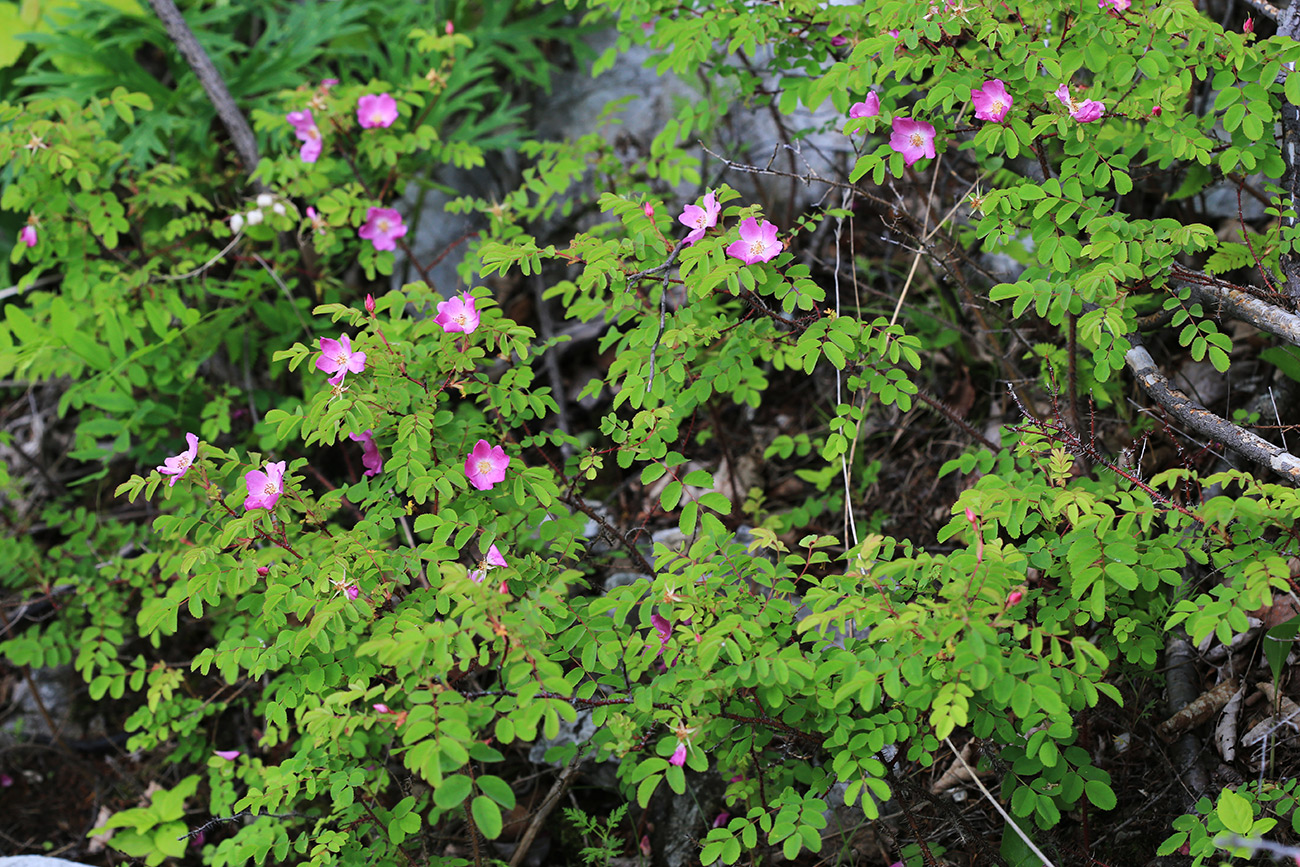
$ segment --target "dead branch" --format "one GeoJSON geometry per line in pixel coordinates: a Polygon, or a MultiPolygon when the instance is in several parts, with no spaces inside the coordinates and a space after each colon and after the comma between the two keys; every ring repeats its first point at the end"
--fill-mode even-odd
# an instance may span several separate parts
{"type": "Polygon", "coordinates": [[[1127,365],[1145,392],[1180,423],[1203,436],[1222,443],[1228,448],[1260,466],[1274,471],[1293,485],[1300,485],[1300,459],[1279,447],[1213,413],[1172,385],[1166,376],[1159,370],[1138,334],[1132,333],[1125,336],[1131,346],[1125,357],[1127,365]]]}
{"type": "Polygon", "coordinates": [[[1180,734],[1205,722],[1226,705],[1239,686],[1236,680],[1232,679],[1219,684],[1184,706],[1156,728],[1156,733],[1167,742],[1171,742],[1180,734]]]}
{"type": "MultiPolygon", "coordinates": [[[[198,79],[226,129],[248,173],[252,173],[257,168],[259,157],[256,139],[245,117],[236,104],[220,74],[194,35],[173,0],[148,0],[169,37],[198,79]]],[[[260,182],[254,182],[259,189],[264,188],[260,182]]]]}

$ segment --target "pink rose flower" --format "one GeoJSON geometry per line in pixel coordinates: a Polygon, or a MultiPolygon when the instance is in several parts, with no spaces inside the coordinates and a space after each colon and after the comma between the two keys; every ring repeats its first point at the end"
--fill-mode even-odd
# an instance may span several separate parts
{"type": "Polygon", "coordinates": [[[507,562],[495,544],[491,544],[486,559],[487,564],[494,567],[507,567],[507,562]]]}
{"type": "Polygon", "coordinates": [[[434,319],[435,324],[441,326],[446,333],[472,333],[480,323],[480,316],[475,307],[475,300],[467,291],[437,305],[438,314],[434,319]]]}
{"type": "Polygon", "coordinates": [[[1099,0],[1098,7],[1101,10],[1106,10],[1115,13],[1122,13],[1128,10],[1131,6],[1131,0],[1099,0]]]}
{"type": "Polygon", "coordinates": [[[388,128],[398,119],[398,111],[395,99],[387,93],[382,93],[377,95],[365,95],[359,98],[357,114],[360,126],[364,128],[388,128]]]}
{"type": "Polygon", "coordinates": [[[880,114],[880,101],[877,93],[871,91],[863,101],[853,104],[850,108],[848,115],[850,119],[855,119],[875,117],[880,114]]]}
{"type": "Polygon", "coordinates": [[[36,246],[38,242],[38,235],[35,226],[29,224],[25,226],[20,230],[19,237],[19,241],[31,249],[36,246]]]}
{"type": "Polygon", "coordinates": [[[485,440],[480,439],[466,460],[465,471],[471,485],[479,491],[489,490],[497,483],[503,481],[510,459],[500,446],[492,446],[485,440]]]}
{"type": "Polygon", "coordinates": [[[339,339],[320,338],[321,355],[316,361],[316,367],[323,372],[337,374],[327,380],[332,384],[340,384],[348,372],[357,373],[363,372],[365,368],[366,352],[352,350],[350,339],[347,335],[341,335],[339,339]]]}
{"type": "Polygon", "coordinates": [[[232,761],[236,759],[241,755],[241,751],[235,750],[216,750],[213,754],[227,761],[232,761]]]}
{"type": "Polygon", "coordinates": [[[778,240],[776,226],[764,220],[760,222],[751,216],[739,224],[740,239],[726,247],[726,254],[743,261],[746,265],[770,261],[781,252],[782,246],[778,240]]]}
{"type": "Polygon", "coordinates": [[[406,235],[407,230],[398,211],[394,209],[370,207],[367,213],[367,222],[357,231],[360,237],[371,241],[376,251],[390,251],[396,249],[396,240],[406,235]]]}
{"type": "Polygon", "coordinates": [[[164,464],[156,468],[159,473],[172,476],[168,487],[173,487],[177,481],[185,475],[196,459],[198,447],[198,437],[192,433],[186,433],[186,438],[189,448],[185,451],[174,456],[166,458],[164,464]]]}
{"type": "Polygon", "coordinates": [[[678,221],[691,229],[683,242],[688,246],[692,245],[703,237],[708,229],[716,226],[721,208],[717,202],[715,193],[711,190],[702,198],[702,205],[688,204],[678,217],[678,221]]]}
{"type": "Polygon", "coordinates": [[[730,813],[723,811],[716,816],[711,827],[716,828],[725,826],[731,815],[730,813]]]}
{"type": "Polygon", "coordinates": [[[300,157],[304,162],[313,163],[318,159],[322,151],[322,139],[318,128],[313,118],[312,112],[310,108],[297,112],[290,112],[285,118],[294,129],[296,137],[303,142],[300,152],[300,157]]]}
{"type": "Polygon", "coordinates": [[[283,477],[285,472],[286,462],[268,462],[265,467],[265,472],[258,470],[249,471],[245,476],[247,491],[244,507],[246,511],[261,509],[272,510],[283,492],[283,477]]]}
{"type": "Polygon", "coordinates": [[[892,150],[903,155],[906,166],[910,166],[921,158],[933,158],[937,155],[934,146],[935,128],[929,123],[902,117],[894,117],[892,123],[892,135],[889,143],[892,150]]]}
{"type": "Polygon", "coordinates": [[[1005,83],[998,79],[985,80],[983,89],[972,89],[971,94],[973,104],[975,108],[975,117],[981,120],[999,123],[1003,120],[1013,104],[1013,98],[1006,92],[1005,83]]]}
{"type": "Polygon", "coordinates": [[[362,444],[363,448],[362,464],[366,469],[364,474],[369,478],[382,473],[384,462],[373,436],[372,430],[368,429],[360,434],[354,433],[349,433],[349,439],[362,444]]]}
{"type": "Polygon", "coordinates": [[[677,746],[669,760],[670,764],[680,767],[685,763],[687,756],[687,748],[685,743],[679,741],[677,746]]]}

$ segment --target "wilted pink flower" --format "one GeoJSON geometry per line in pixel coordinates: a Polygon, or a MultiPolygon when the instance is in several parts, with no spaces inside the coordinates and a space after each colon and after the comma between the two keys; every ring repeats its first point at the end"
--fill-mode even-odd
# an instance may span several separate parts
{"type": "Polygon", "coordinates": [[[480,316],[475,307],[475,300],[467,291],[437,305],[438,314],[434,319],[435,323],[441,326],[445,332],[450,333],[460,332],[468,334],[473,332],[480,323],[480,316]]]}
{"type": "Polygon", "coordinates": [[[244,504],[245,510],[263,509],[272,510],[283,492],[283,477],[285,472],[286,462],[278,462],[268,462],[265,467],[265,472],[258,470],[249,471],[245,476],[247,494],[244,504]]]}
{"type": "Polygon", "coordinates": [[[888,35],[897,40],[900,36],[900,30],[895,28],[888,31],[888,35]]]}
{"type": "Polygon", "coordinates": [[[702,206],[693,204],[686,205],[683,211],[678,217],[678,221],[691,229],[683,242],[688,246],[692,245],[703,237],[708,229],[714,227],[720,214],[721,208],[717,202],[715,193],[711,190],[702,198],[702,206]]]}
{"type": "Polygon", "coordinates": [[[1004,82],[998,79],[985,80],[983,89],[972,89],[971,94],[973,104],[975,108],[975,117],[982,120],[998,123],[1002,121],[1010,109],[1013,103],[1013,98],[1007,93],[1004,82]]]}
{"type": "Polygon", "coordinates": [[[1093,100],[1087,100],[1076,103],[1070,92],[1068,84],[1063,84],[1053,93],[1066,108],[1072,118],[1081,123],[1091,122],[1099,119],[1104,112],[1104,103],[1093,100]]]}
{"type": "Polygon", "coordinates": [[[687,748],[685,743],[680,741],[669,760],[670,764],[681,767],[685,763],[687,756],[687,748]]]}
{"type": "Polygon", "coordinates": [[[392,125],[398,118],[398,111],[396,101],[392,96],[385,92],[377,95],[365,95],[359,98],[357,114],[360,126],[364,128],[386,128],[392,125]]]}
{"type": "Polygon", "coordinates": [[[172,476],[168,487],[173,487],[177,481],[185,475],[196,459],[198,447],[198,437],[192,433],[186,433],[185,437],[189,446],[187,450],[174,456],[166,458],[164,464],[156,468],[159,473],[172,476]]]}
{"type": "Polygon", "coordinates": [[[312,229],[318,234],[325,234],[327,230],[327,225],[323,216],[318,213],[314,207],[308,206],[305,212],[311,224],[312,229]]]}
{"type": "Polygon", "coordinates": [[[478,490],[489,490],[497,483],[503,481],[510,459],[500,446],[492,446],[485,440],[480,439],[466,460],[465,471],[471,485],[478,490]]]}
{"type": "Polygon", "coordinates": [[[1131,6],[1131,0],[1099,0],[1098,4],[1098,8],[1104,10],[1112,11],[1116,13],[1122,13],[1128,10],[1131,6]]]}
{"type": "Polygon", "coordinates": [[[929,123],[902,117],[894,117],[892,123],[892,135],[889,143],[891,148],[904,157],[905,165],[910,166],[921,158],[933,158],[937,155],[934,146],[935,128],[929,123]]]}
{"type": "Polygon", "coordinates": [[[328,380],[333,384],[340,384],[348,372],[357,373],[363,372],[365,368],[366,353],[361,351],[353,351],[350,339],[347,335],[341,335],[339,339],[320,338],[321,355],[316,361],[316,367],[323,372],[337,374],[328,380]]]}
{"type": "Polygon", "coordinates": [[[262,567],[257,567],[256,571],[259,577],[265,577],[269,574],[270,568],[267,566],[260,566],[262,567]]]}
{"type": "Polygon", "coordinates": [[[667,646],[669,639],[671,635],[672,627],[671,623],[665,618],[654,612],[651,616],[651,623],[657,634],[661,645],[658,655],[662,655],[667,646]]]}
{"type": "Polygon", "coordinates": [[[750,216],[740,223],[739,228],[740,240],[734,242],[726,248],[726,253],[748,265],[768,261],[774,258],[781,252],[782,246],[778,240],[776,226],[764,220],[760,222],[750,216]]]}
{"type": "Polygon", "coordinates": [[[381,714],[387,714],[391,712],[387,705],[382,703],[376,703],[372,705],[374,710],[381,714]]]}
{"type": "Polygon", "coordinates": [[[370,207],[367,212],[367,222],[357,231],[360,237],[371,241],[376,251],[390,251],[396,249],[396,239],[403,237],[407,232],[407,228],[403,223],[399,213],[396,209],[370,207]]]}
{"type": "Polygon", "coordinates": [[[227,761],[232,761],[236,759],[241,755],[241,751],[235,750],[219,750],[214,752],[215,755],[227,761]]]}
{"type": "Polygon", "coordinates": [[[294,129],[296,137],[303,142],[300,152],[300,157],[304,162],[313,163],[319,158],[322,150],[322,142],[319,130],[313,118],[312,112],[310,108],[297,112],[290,112],[285,118],[294,129]]]}
{"type": "Polygon", "coordinates": [[[349,439],[362,444],[363,448],[362,464],[366,469],[364,474],[369,477],[377,476],[383,469],[384,462],[375,442],[372,431],[368,429],[361,433],[349,433],[349,439]]]}
{"type": "MultiPolygon", "coordinates": [[[[485,558],[480,564],[480,568],[469,572],[468,577],[476,583],[482,583],[485,579],[488,572],[493,568],[508,566],[507,562],[495,544],[491,544],[485,558]]],[[[501,592],[506,593],[503,582],[501,592]]]]}
{"type": "Polygon", "coordinates": [[[38,235],[35,226],[29,224],[25,226],[20,230],[19,237],[19,241],[31,249],[36,246],[38,242],[38,235]]]}
{"type": "Polygon", "coordinates": [[[716,816],[711,827],[716,828],[723,827],[729,821],[731,814],[725,811],[723,811],[716,816]]]}
{"type": "Polygon", "coordinates": [[[871,91],[863,101],[855,103],[851,106],[848,115],[851,119],[855,119],[875,117],[880,114],[880,100],[877,93],[871,91]]]}
{"type": "Polygon", "coordinates": [[[360,588],[356,585],[347,585],[344,589],[344,594],[348,600],[356,600],[360,594],[360,588]]]}
{"type": "Polygon", "coordinates": [[[1012,591],[1007,598],[1007,607],[1013,606],[1020,602],[1023,598],[1023,593],[1020,591],[1012,591]]]}
{"type": "Polygon", "coordinates": [[[837,35],[831,38],[830,43],[833,47],[840,47],[848,43],[847,37],[837,35]]]}
{"type": "Polygon", "coordinates": [[[11,776],[6,773],[0,773],[0,788],[5,788],[12,787],[15,781],[12,776],[11,776]]]}

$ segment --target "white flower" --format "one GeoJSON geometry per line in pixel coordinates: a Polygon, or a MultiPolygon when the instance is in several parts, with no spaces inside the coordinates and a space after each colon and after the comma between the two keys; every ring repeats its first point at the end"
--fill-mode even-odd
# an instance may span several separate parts
{"type": "Polygon", "coordinates": [[[235,214],[230,219],[230,225],[232,232],[236,233],[236,234],[242,231],[245,221],[243,215],[239,214],[235,214]]]}
{"type": "Polygon", "coordinates": [[[272,206],[272,209],[275,214],[283,216],[286,212],[285,206],[281,203],[277,202],[272,206]]]}
{"type": "Polygon", "coordinates": [[[272,195],[268,193],[262,193],[257,196],[256,202],[259,208],[264,208],[271,207],[274,201],[274,199],[272,195]]]}
{"type": "Polygon", "coordinates": [[[247,213],[247,221],[249,225],[257,225],[262,223],[264,218],[262,212],[259,210],[253,210],[247,213]]]}

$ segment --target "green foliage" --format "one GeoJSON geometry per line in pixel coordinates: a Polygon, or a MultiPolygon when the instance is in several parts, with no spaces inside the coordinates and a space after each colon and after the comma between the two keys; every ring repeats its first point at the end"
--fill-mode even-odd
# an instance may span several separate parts
{"type": "MultiPolygon", "coordinates": [[[[1141,310],[1168,309],[1177,344],[1224,371],[1236,347],[1207,311],[1168,285],[1173,263],[1200,253],[1225,270],[1248,260],[1208,227],[1136,210],[1149,173],[1179,169],[1185,198],[1232,172],[1281,173],[1272,126],[1300,46],[1228,33],[1181,0],[1146,9],[1136,25],[1082,3],[1049,0],[1012,16],[1001,4],[950,4],[926,16],[905,0],[860,7],[607,0],[622,33],[599,67],[642,40],[659,72],[714,71],[709,88],[632,161],[597,129],[571,142],[525,143],[522,183],[495,200],[463,196],[451,208],[484,221],[461,269],[482,320],[472,333],[447,332],[434,318],[445,293],[415,280],[364,303],[357,284],[386,285],[398,258],[355,237],[371,208],[390,206],[406,183],[433,185],[435,168],[483,166],[487,149],[517,142],[520,108],[499,78],[548,85],[543,38],[574,36],[560,6],[529,7],[521,20],[490,4],[459,8],[455,31],[415,29],[419,9],[367,3],[195,10],[194,26],[241,33],[250,15],[264,26],[253,45],[214,36],[211,48],[258,130],[267,203],[238,193],[239,176],[210,150],[208,112],[176,58],[177,88],[164,88],[132,59],[161,36],[122,11],[39,37],[23,101],[0,104],[0,158],[9,168],[0,207],[38,227],[40,243],[10,252],[21,278],[0,330],[0,377],[67,381],[58,408],[76,420],[77,482],[159,510],[147,526],[54,507],[43,519],[62,536],[44,547],[22,536],[4,541],[15,591],[75,580],[80,604],[0,646],[14,666],[74,663],[93,696],[130,699],[130,750],[170,749],[173,760],[206,767],[209,812],[257,817],[203,852],[206,862],[397,863],[417,852],[430,828],[462,823],[495,840],[515,804],[508,755],[588,713],[595,733],[552,754],[616,759],[623,797],[641,807],[709,772],[730,780],[736,815],[702,839],[703,864],[822,851],[827,795],[842,782],[845,802],[873,820],[891,794],[889,762],[932,763],[949,737],[967,732],[1010,769],[1000,787],[1012,816],[1047,832],[1072,810],[1116,808],[1110,776],[1095,764],[1077,721],[1104,702],[1123,703],[1114,673],[1150,674],[1170,629],[1229,642],[1289,579],[1281,547],[1300,508],[1296,491],[1232,471],[1198,479],[1242,493],[1190,508],[1171,505],[1191,473],[1088,475],[1043,428],[1002,428],[1003,448],[970,450],[943,468],[970,477],[932,547],[849,523],[881,467],[857,453],[874,420],[913,410],[933,356],[959,339],[943,300],[930,299],[916,328],[889,303],[852,304],[800,255],[854,212],[819,208],[781,231],[791,250],[748,266],[726,253],[741,219],[780,219],[737,188],[718,182],[719,223],[688,247],[673,219],[707,175],[692,140],[713,133],[733,92],[780,113],[830,106],[839,114],[873,88],[884,110],[854,126],[853,192],[929,230],[880,191],[916,174],[884,139],[893,117],[929,118],[945,157],[988,182],[950,231],[953,251],[975,244],[1029,258],[1028,269],[973,302],[1043,337],[1042,375],[1074,359],[1102,405],[1122,405],[1124,359],[1141,310]],[[535,279],[568,320],[598,323],[606,368],[581,393],[598,407],[590,430],[556,429],[559,401],[531,364],[559,342],[508,317],[486,280],[535,279]],[[718,415],[752,418],[779,388],[806,392],[820,417],[816,429],[771,434],[762,457],[812,485],[806,502],[776,513],[764,493],[723,488],[718,415]],[[611,529],[587,502],[626,485],[645,494],[644,525],[668,530],[651,549],[631,534],[609,532],[643,575],[597,593],[588,520],[611,529]],[[1007,122],[971,127],[958,115],[971,89],[997,76],[1017,98],[1007,122]],[[209,758],[223,713],[236,707],[262,730],[233,762],[209,758]],[[319,339],[347,334],[366,367],[332,386],[317,367],[319,339]],[[505,480],[484,490],[467,479],[466,458],[480,439],[510,455],[505,480]],[[285,460],[283,496],[269,509],[244,509],[248,473],[285,460]],[[303,163],[284,115],[310,107],[325,143],[319,162],[303,163]],[[357,127],[356,99],[382,90],[396,97],[400,119],[388,130],[357,127]],[[1108,106],[1102,122],[1077,123],[1052,94],[1074,81],[1108,106]],[[150,467],[176,451],[186,430],[202,439],[195,463],[174,486],[150,467]],[[354,436],[371,433],[384,470],[362,476],[354,436]],[[1186,97],[1195,79],[1211,79],[1219,94],[1201,115],[1186,97]],[[299,76],[307,68],[344,70],[333,88],[299,76]],[[543,236],[541,224],[578,213],[563,238],[543,236]],[[1209,590],[1188,578],[1194,564],[1217,576],[1209,590]],[[381,35],[390,48],[384,64],[365,44],[381,35]],[[132,551],[100,565],[95,550],[132,551]]],[[[1295,805],[1288,788],[1226,793],[1176,822],[1165,853],[1187,842],[1198,865],[1221,849],[1218,834],[1260,835],[1295,805]]],[[[196,775],[107,821],[117,849],[155,864],[175,854],[196,775]]],[[[603,822],[572,812],[591,864],[614,858],[626,804],[603,822]]],[[[1275,270],[1287,238],[1262,237],[1260,268],[1275,270]]]]}

